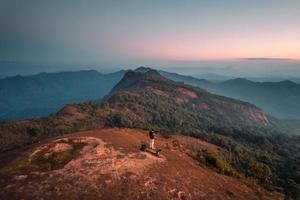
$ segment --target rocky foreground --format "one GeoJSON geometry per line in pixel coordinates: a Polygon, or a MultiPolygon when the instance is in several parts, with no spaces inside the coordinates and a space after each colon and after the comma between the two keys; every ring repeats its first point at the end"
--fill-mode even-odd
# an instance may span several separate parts
{"type": "Polygon", "coordinates": [[[218,199],[223,200],[228,199],[251,200],[260,199],[271,200],[282,199],[282,195],[268,192],[243,180],[219,174],[212,169],[200,164],[178,148],[178,142],[184,145],[192,143],[200,148],[218,151],[216,146],[191,138],[182,136],[158,139],[156,146],[163,149],[162,155],[158,157],[148,152],[140,152],[139,147],[142,141],[148,141],[147,132],[130,129],[115,129],[101,129],[81,132],[46,140],[23,150],[5,153],[0,156],[1,165],[0,184],[0,199],[196,199],[201,200],[218,199]]]}

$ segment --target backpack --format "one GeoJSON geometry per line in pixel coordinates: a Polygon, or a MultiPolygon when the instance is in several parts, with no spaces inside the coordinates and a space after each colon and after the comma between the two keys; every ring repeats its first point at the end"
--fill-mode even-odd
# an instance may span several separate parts
{"type": "Polygon", "coordinates": [[[143,143],[140,148],[141,151],[146,151],[147,147],[147,144],[145,143],[143,143]]]}

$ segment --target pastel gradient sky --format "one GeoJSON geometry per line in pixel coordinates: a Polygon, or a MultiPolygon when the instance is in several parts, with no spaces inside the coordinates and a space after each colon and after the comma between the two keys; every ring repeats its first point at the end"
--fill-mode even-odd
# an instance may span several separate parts
{"type": "Polygon", "coordinates": [[[191,62],[205,60],[230,60],[242,58],[275,58],[300,59],[300,0],[294,0],[206,0],[185,0],[140,0],[98,1],[56,0],[46,1],[0,0],[0,60],[9,60],[40,62],[98,63],[108,65],[129,65],[143,62],[160,64],[169,61],[191,62]]]}

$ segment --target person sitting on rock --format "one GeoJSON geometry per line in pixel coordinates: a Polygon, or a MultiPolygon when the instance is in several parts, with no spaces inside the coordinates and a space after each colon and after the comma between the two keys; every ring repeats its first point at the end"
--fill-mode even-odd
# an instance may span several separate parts
{"type": "Polygon", "coordinates": [[[154,145],[155,135],[154,129],[153,128],[150,132],[149,130],[150,145],[150,149],[154,149],[154,145]]]}

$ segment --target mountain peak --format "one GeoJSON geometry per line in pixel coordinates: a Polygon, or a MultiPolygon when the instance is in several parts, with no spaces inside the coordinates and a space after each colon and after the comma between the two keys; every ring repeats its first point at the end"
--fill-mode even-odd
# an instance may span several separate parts
{"type": "Polygon", "coordinates": [[[132,87],[131,86],[135,85],[135,83],[140,82],[146,82],[144,81],[151,82],[159,82],[163,81],[164,83],[168,82],[172,82],[172,81],[167,79],[160,74],[160,73],[155,70],[149,68],[149,71],[143,73],[130,70],[124,76],[119,82],[112,90],[108,96],[109,97],[119,91],[123,90],[127,90],[132,87]]]}
{"type": "Polygon", "coordinates": [[[120,82],[121,83],[128,80],[129,79],[140,80],[144,79],[143,80],[147,79],[148,80],[163,80],[172,82],[171,80],[167,79],[161,75],[158,71],[150,68],[148,68],[149,70],[144,72],[134,71],[131,70],[126,73],[123,78],[120,82]]]}
{"type": "Polygon", "coordinates": [[[285,80],[280,82],[278,82],[284,85],[292,86],[297,85],[298,85],[298,84],[290,80],[285,80]]]}
{"type": "Polygon", "coordinates": [[[172,81],[168,79],[167,79],[160,74],[157,70],[151,69],[149,67],[149,70],[143,74],[145,76],[143,77],[155,79],[165,80],[172,81]]]}
{"type": "Polygon", "coordinates": [[[228,80],[223,82],[223,83],[228,84],[248,84],[253,83],[253,82],[245,78],[236,78],[234,79],[228,80]]]}
{"type": "MultiPolygon", "coordinates": [[[[113,89],[105,99],[113,108],[116,105],[123,105],[124,109],[129,103],[132,115],[140,116],[143,114],[134,112],[143,106],[135,102],[141,102],[146,109],[148,109],[148,114],[158,112],[169,109],[169,114],[173,115],[177,119],[183,119],[191,124],[193,120],[198,119],[204,124],[208,124],[214,121],[213,127],[223,126],[225,124],[230,127],[249,126],[255,126],[264,127],[270,124],[269,120],[262,111],[262,110],[248,103],[212,94],[194,87],[175,82],[164,77],[158,72],[155,70],[151,69],[144,73],[132,71],[127,72],[123,78],[113,89]],[[131,103],[138,105],[136,109],[131,110],[133,105],[131,103]],[[151,109],[154,104],[156,109],[151,109]],[[177,110],[176,114],[173,110],[177,110]],[[221,118],[221,122],[217,121],[221,118]],[[145,104],[146,101],[150,104],[145,104]]],[[[147,124],[152,124],[147,117],[142,123],[147,124]]],[[[159,119],[157,123],[165,123],[159,119]]],[[[180,124],[180,120],[176,124],[180,124]]]]}
{"type": "Polygon", "coordinates": [[[239,199],[243,200],[250,199],[277,200],[280,196],[250,185],[240,180],[223,175],[200,164],[188,153],[184,153],[182,149],[191,151],[188,145],[202,149],[214,155],[221,155],[223,149],[211,144],[189,137],[182,136],[165,138],[157,137],[157,145],[163,149],[161,157],[148,152],[136,151],[141,141],[148,141],[146,132],[132,129],[111,128],[85,131],[64,136],[60,138],[54,138],[30,148],[25,155],[19,151],[16,161],[5,163],[6,169],[0,168],[5,172],[6,184],[0,192],[0,196],[6,196],[12,199],[20,199],[24,196],[28,199],[50,199],[57,196],[61,199],[78,199],[78,196],[83,196],[88,199],[131,199],[201,199],[204,195],[208,199],[216,199],[223,195],[225,199],[239,199]],[[174,145],[174,141],[180,145],[180,149],[174,145]],[[58,196],[57,191],[62,191],[58,196]],[[55,159],[58,155],[60,159],[55,159]],[[85,187],[90,185],[94,187],[85,187]]]}
{"type": "Polygon", "coordinates": [[[147,72],[151,70],[152,70],[154,69],[147,67],[141,66],[137,68],[133,71],[143,73],[147,72]]]}

